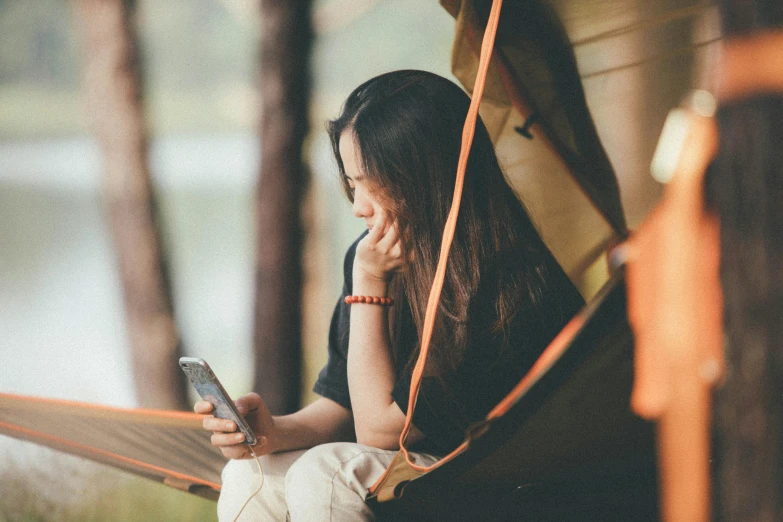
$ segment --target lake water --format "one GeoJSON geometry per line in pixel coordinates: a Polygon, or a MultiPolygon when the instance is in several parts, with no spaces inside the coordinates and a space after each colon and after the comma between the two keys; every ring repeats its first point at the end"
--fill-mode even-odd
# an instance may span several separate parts
{"type": "MultiPolygon", "coordinates": [[[[122,304],[121,287],[100,195],[100,155],[92,140],[85,138],[32,142],[0,142],[0,392],[60,398],[129,407],[136,406],[122,304]]],[[[176,314],[186,353],[208,359],[232,396],[249,391],[252,368],[251,344],[253,291],[253,200],[258,167],[258,149],[255,135],[169,137],[152,143],[150,164],[159,193],[165,248],[170,263],[176,314]]],[[[309,260],[309,280],[322,277],[324,304],[310,308],[316,314],[311,353],[315,353],[315,368],[324,357],[325,337],[329,314],[339,292],[343,251],[362,227],[350,214],[350,208],[340,197],[327,142],[312,146],[313,183],[322,194],[312,219],[319,234],[317,260],[309,260]]],[[[42,455],[31,445],[0,436],[0,457],[12,455],[17,463],[42,455]]]]}
{"type": "MultiPolygon", "coordinates": [[[[89,138],[46,142],[0,144],[0,366],[1,391],[130,406],[135,405],[123,312],[120,283],[100,195],[100,162],[98,150],[89,138]]],[[[219,361],[232,362],[222,373],[234,388],[249,386],[252,285],[252,201],[258,151],[252,136],[233,136],[166,139],[152,145],[151,164],[160,198],[165,247],[172,267],[172,284],[179,322],[186,350],[216,361],[217,367],[226,366],[219,361]]]]}

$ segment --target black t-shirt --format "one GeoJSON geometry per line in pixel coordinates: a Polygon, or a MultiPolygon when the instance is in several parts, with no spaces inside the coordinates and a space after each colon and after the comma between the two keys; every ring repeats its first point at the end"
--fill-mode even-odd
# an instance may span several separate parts
{"type": "MultiPolygon", "coordinates": [[[[546,290],[536,304],[534,314],[521,310],[516,315],[510,330],[501,334],[494,334],[488,331],[469,331],[470,343],[463,361],[458,370],[444,382],[428,376],[423,379],[412,422],[425,436],[425,440],[414,449],[439,454],[448,453],[461,443],[469,425],[482,419],[501,400],[526,373],[549,343],[584,304],[582,297],[550,253],[545,251],[543,257],[544,270],[547,275],[546,290]],[[503,337],[508,338],[507,349],[501,349],[503,337]]],[[[321,371],[313,389],[315,393],[332,400],[350,410],[351,406],[347,375],[347,359],[350,324],[350,305],[345,304],[344,297],[352,294],[352,271],[357,244],[363,238],[364,234],[348,248],[344,262],[344,282],[343,291],[332,316],[328,340],[328,361],[321,371]]],[[[407,302],[395,302],[394,307],[403,307],[398,316],[403,323],[402,332],[409,332],[397,341],[402,345],[397,347],[398,359],[404,363],[420,341],[407,302]]],[[[403,412],[407,412],[411,376],[409,370],[397,368],[398,379],[391,395],[403,412]]],[[[476,310],[470,317],[478,316],[482,310],[476,310]]]]}

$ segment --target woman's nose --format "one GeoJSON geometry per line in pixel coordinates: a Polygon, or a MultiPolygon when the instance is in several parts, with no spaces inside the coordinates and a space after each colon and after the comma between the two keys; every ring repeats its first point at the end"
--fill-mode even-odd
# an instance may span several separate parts
{"type": "Polygon", "coordinates": [[[356,190],[354,194],[354,198],[352,207],[354,215],[359,218],[364,218],[368,217],[372,215],[372,205],[369,199],[365,197],[362,191],[356,190]]]}

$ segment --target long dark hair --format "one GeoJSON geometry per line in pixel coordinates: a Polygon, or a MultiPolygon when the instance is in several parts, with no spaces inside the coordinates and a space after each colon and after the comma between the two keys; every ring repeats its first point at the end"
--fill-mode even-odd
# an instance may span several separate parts
{"type": "MultiPolygon", "coordinates": [[[[413,70],[403,70],[380,75],[359,86],[348,98],[339,117],[328,124],[328,130],[347,197],[352,198],[339,150],[339,141],[344,132],[350,132],[360,153],[364,173],[374,193],[386,210],[396,219],[407,264],[393,279],[389,292],[407,298],[415,326],[420,340],[427,300],[434,276],[444,226],[452,200],[463,126],[470,102],[469,97],[455,84],[432,73],[413,70]]],[[[548,252],[520,201],[508,184],[499,165],[487,130],[479,119],[468,163],[460,214],[451,251],[427,368],[429,375],[444,376],[462,361],[471,334],[477,327],[501,334],[506,331],[523,303],[535,305],[541,299],[547,275],[543,257],[548,252]]],[[[410,366],[417,354],[416,349],[406,361],[397,361],[397,367],[410,366]]],[[[392,327],[392,346],[400,334],[392,327]]]]}
{"type": "MultiPolygon", "coordinates": [[[[727,378],[716,397],[717,456],[718,466],[716,494],[719,499],[717,513],[719,520],[781,520],[783,513],[783,156],[783,94],[743,99],[724,105],[717,114],[720,137],[719,153],[705,177],[705,191],[709,205],[719,215],[721,226],[721,279],[724,296],[727,378]]],[[[722,4],[725,33],[731,37],[783,25],[783,7],[778,0],[724,0],[722,4]]]]}

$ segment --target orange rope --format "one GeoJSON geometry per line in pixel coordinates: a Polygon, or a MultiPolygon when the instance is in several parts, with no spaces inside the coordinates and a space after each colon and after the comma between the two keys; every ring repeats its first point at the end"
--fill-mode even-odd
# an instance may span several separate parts
{"type": "Polygon", "coordinates": [[[454,235],[461,202],[465,173],[472,143],[480,104],[484,89],[488,69],[498,25],[502,0],[494,0],[485,32],[481,52],[479,66],[469,110],[463,130],[461,152],[458,165],[454,194],[450,211],[445,226],[437,269],[428,301],[423,329],[421,349],[413,372],[405,423],[399,441],[401,449],[409,465],[418,471],[428,471],[437,467],[437,463],[428,467],[417,466],[413,462],[404,444],[412,423],[412,417],[419,391],[432,336],[437,309],[445,277],[445,273],[449,254],[454,235]]]}
{"type": "Polygon", "coordinates": [[[490,420],[504,415],[517,400],[555,363],[566,350],[585,322],[585,314],[581,313],[572,318],[541,354],[528,372],[506,397],[491,410],[485,419],[490,420]]]}
{"type": "Polygon", "coordinates": [[[57,399],[25,396],[6,393],[0,393],[0,406],[7,406],[13,408],[17,407],[13,402],[26,402],[26,406],[31,405],[39,407],[49,405],[70,407],[93,412],[99,412],[113,414],[132,414],[146,417],[168,419],[172,419],[190,421],[199,421],[205,417],[205,415],[189,412],[135,408],[127,408],[97,404],[87,403],[62,399],[57,399]]]}

